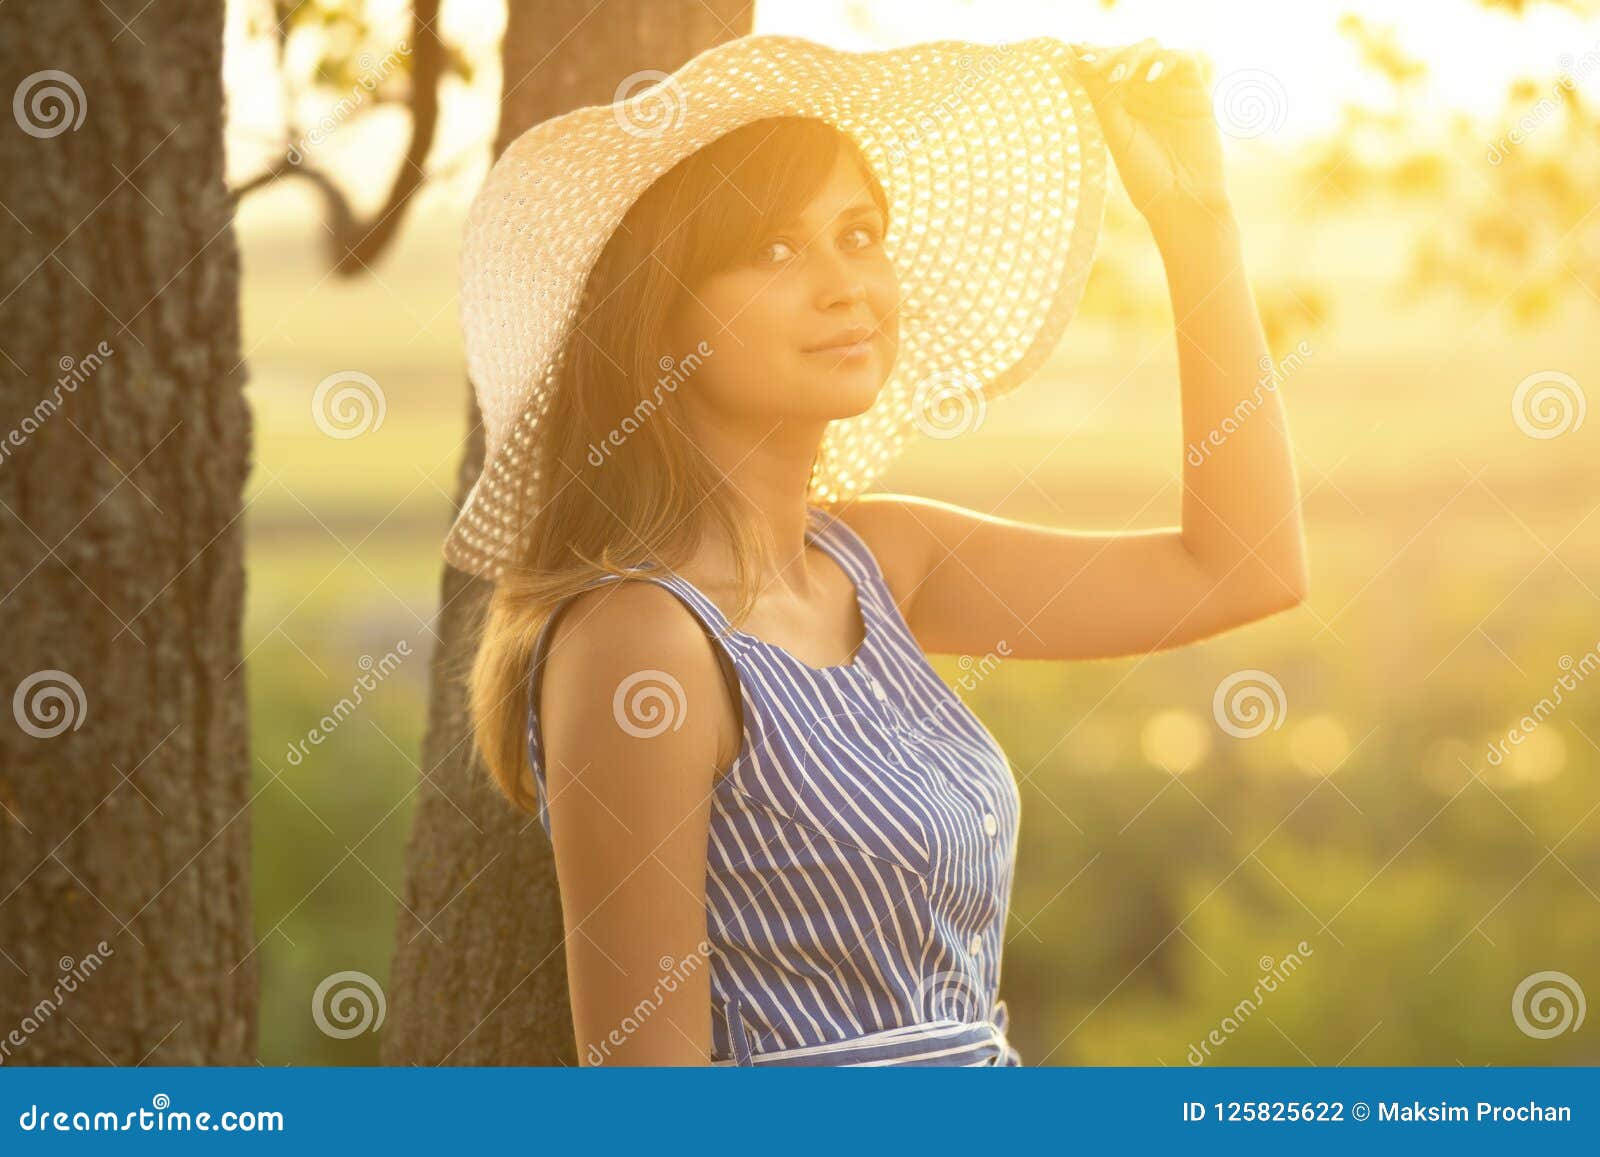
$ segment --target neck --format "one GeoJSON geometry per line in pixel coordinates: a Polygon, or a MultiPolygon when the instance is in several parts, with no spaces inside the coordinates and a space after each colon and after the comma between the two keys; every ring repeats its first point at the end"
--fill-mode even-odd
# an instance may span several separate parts
{"type": "MultiPolygon", "coordinates": [[[[762,586],[781,584],[801,596],[810,593],[811,581],[805,547],[809,518],[807,495],[817,449],[825,423],[809,424],[779,423],[761,437],[727,440],[736,444],[723,453],[716,437],[698,440],[699,447],[716,464],[723,476],[722,485],[735,494],[772,552],[772,559],[759,581],[762,586]]],[[[714,530],[701,554],[707,569],[730,583],[734,576],[731,551],[714,530]]]]}

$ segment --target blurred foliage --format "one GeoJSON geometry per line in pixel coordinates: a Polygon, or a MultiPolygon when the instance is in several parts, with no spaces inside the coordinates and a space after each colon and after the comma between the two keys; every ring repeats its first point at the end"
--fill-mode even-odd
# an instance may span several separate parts
{"type": "MultiPolygon", "coordinates": [[[[1309,204],[1322,209],[1372,212],[1412,205],[1427,211],[1415,236],[1409,289],[1417,294],[1448,291],[1476,303],[1507,303],[1515,316],[1532,325],[1576,295],[1600,302],[1600,218],[1592,213],[1600,198],[1600,109],[1582,99],[1581,81],[1600,73],[1600,47],[1590,45],[1586,56],[1553,58],[1549,76],[1519,78],[1510,85],[1494,131],[1459,113],[1436,133],[1427,127],[1427,66],[1400,46],[1393,33],[1347,12],[1340,28],[1357,46],[1366,65],[1391,88],[1389,107],[1345,106],[1340,130],[1316,145],[1301,174],[1309,204]]],[[[1486,6],[1523,10],[1527,5],[1490,2],[1486,6]]],[[[1563,6],[1586,12],[1594,6],[1574,3],[1563,6]]]]}
{"type": "MultiPolygon", "coordinates": [[[[405,25],[375,20],[366,0],[271,0],[270,4],[251,9],[251,35],[274,38],[279,43],[281,76],[292,109],[300,97],[318,92],[336,97],[357,87],[371,70],[371,61],[393,54],[402,67],[379,88],[375,105],[408,103],[405,81],[410,72],[410,54],[396,52],[405,32],[405,25]],[[292,49],[299,49],[303,41],[310,67],[290,73],[286,61],[292,49]]],[[[462,49],[447,42],[447,74],[469,84],[475,73],[474,61],[462,49]]]]}

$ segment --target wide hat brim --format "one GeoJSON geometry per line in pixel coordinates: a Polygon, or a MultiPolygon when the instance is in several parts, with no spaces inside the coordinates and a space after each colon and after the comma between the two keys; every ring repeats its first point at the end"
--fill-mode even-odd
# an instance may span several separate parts
{"type": "Polygon", "coordinates": [[[525,536],[543,499],[535,447],[539,419],[555,385],[586,283],[598,255],[630,207],[655,180],[697,149],[751,121],[774,116],[816,116],[852,137],[882,185],[891,207],[885,250],[895,266],[906,311],[894,370],[869,410],[828,424],[808,501],[823,505],[847,499],[873,483],[912,436],[948,437],[977,427],[987,403],[1018,386],[1048,357],[1081,300],[1103,216],[1107,177],[1105,143],[1070,47],[1052,36],[998,45],[942,40],[875,52],[847,52],[793,36],[750,35],[710,48],[640,92],[623,83],[613,104],[587,106],[536,125],[517,137],[494,165],[469,210],[460,258],[460,311],[468,370],[485,426],[485,465],[445,538],[443,553],[450,565],[493,580],[524,554],[525,536]]]}

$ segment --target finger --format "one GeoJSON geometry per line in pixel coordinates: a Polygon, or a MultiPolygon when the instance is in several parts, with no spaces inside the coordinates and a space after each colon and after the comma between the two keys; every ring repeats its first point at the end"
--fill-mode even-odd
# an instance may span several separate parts
{"type": "Polygon", "coordinates": [[[1118,50],[1119,46],[1105,44],[1098,42],[1069,42],[1069,46],[1080,55],[1088,55],[1103,60],[1118,50]]]}
{"type": "Polygon", "coordinates": [[[1169,50],[1158,54],[1123,90],[1123,104],[1140,116],[1187,117],[1210,113],[1211,105],[1209,90],[1199,83],[1197,67],[1191,53],[1175,50],[1169,50]]]}
{"type": "Polygon", "coordinates": [[[1147,39],[1128,48],[1108,73],[1108,82],[1114,86],[1124,85],[1139,77],[1161,51],[1155,39],[1147,39]]]}
{"type": "Polygon", "coordinates": [[[1182,91],[1173,79],[1179,54],[1168,49],[1147,54],[1139,58],[1135,71],[1115,88],[1123,105],[1131,112],[1142,119],[1172,114],[1173,95],[1182,91]]]}
{"type": "Polygon", "coordinates": [[[1137,77],[1144,83],[1159,91],[1169,91],[1199,83],[1200,75],[1198,66],[1193,53],[1180,50],[1169,50],[1160,53],[1137,77]]]}
{"type": "Polygon", "coordinates": [[[1079,55],[1079,59],[1103,73],[1108,72],[1119,62],[1127,58],[1129,53],[1140,45],[1111,45],[1092,42],[1075,42],[1071,46],[1079,55]]]}

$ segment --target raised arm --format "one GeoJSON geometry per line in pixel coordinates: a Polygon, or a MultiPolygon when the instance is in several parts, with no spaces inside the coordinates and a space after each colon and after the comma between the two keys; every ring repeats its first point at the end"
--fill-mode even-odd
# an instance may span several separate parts
{"type": "Polygon", "coordinates": [[[1129,48],[1091,51],[1081,71],[1124,185],[1148,222],[1163,259],[1174,317],[1182,400],[1183,460],[1182,526],[1127,533],[1088,533],[1002,519],[937,501],[870,495],[840,513],[873,547],[918,642],[929,652],[985,653],[1006,642],[1005,653],[1023,658],[1074,659],[1128,655],[1178,646],[1292,607],[1305,598],[1308,582],[1298,489],[1279,385],[1244,268],[1239,228],[1223,183],[1220,145],[1208,91],[1209,65],[1192,54],[1163,51],[1150,40],[1129,48]]]}
{"type": "Polygon", "coordinates": [[[705,953],[707,844],[714,771],[726,761],[733,708],[710,642],[689,612],[671,593],[647,583],[625,582],[583,593],[565,610],[553,633],[541,689],[541,735],[546,756],[551,830],[566,932],[565,949],[577,1052],[582,1064],[705,1065],[711,1050],[709,963],[705,953]]]}

